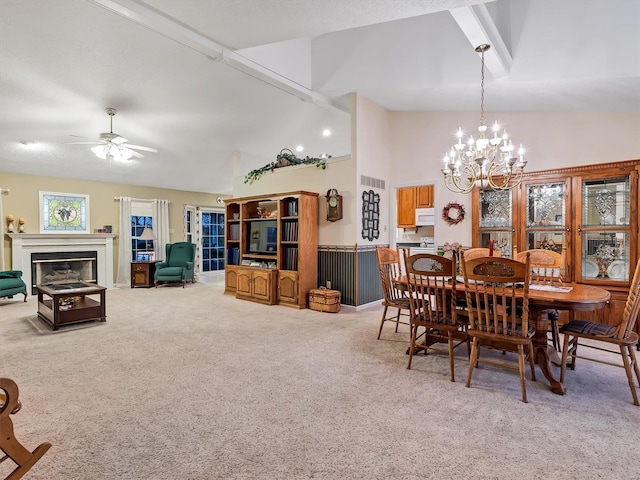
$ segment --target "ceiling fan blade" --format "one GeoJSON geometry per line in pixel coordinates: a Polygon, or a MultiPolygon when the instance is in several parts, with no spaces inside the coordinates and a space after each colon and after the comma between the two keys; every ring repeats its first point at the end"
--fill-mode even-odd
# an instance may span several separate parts
{"type": "Polygon", "coordinates": [[[126,144],[126,147],[131,149],[135,149],[144,151],[156,153],[158,152],[156,149],[149,147],[140,146],[128,144],[126,144]]]}
{"type": "Polygon", "coordinates": [[[69,136],[73,137],[78,138],[90,139],[91,137],[80,136],[78,135],[69,134],[69,136]]]}
{"type": "Polygon", "coordinates": [[[105,142],[97,141],[94,141],[90,142],[67,142],[63,144],[70,145],[99,145],[104,143],[105,142]]]}
{"type": "Polygon", "coordinates": [[[118,135],[119,136],[114,137],[111,139],[109,141],[117,146],[125,144],[127,141],[127,139],[118,135]]]}
{"type": "Polygon", "coordinates": [[[130,153],[133,156],[137,158],[144,158],[144,155],[141,154],[135,151],[128,148],[127,149],[128,145],[127,147],[122,147],[122,151],[130,153]]]}

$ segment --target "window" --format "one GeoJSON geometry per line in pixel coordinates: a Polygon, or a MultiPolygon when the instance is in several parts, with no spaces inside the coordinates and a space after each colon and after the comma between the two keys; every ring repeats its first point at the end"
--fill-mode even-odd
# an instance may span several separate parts
{"type": "Polygon", "coordinates": [[[131,231],[132,243],[131,247],[132,253],[132,261],[137,261],[141,259],[146,259],[147,261],[151,259],[150,254],[154,253],[154,240],[143,240],[139,238],[142,234],[145,228],[153,228],[153,219],[151,216],[141,215],[133,215],[131,218],[131,231]]]}

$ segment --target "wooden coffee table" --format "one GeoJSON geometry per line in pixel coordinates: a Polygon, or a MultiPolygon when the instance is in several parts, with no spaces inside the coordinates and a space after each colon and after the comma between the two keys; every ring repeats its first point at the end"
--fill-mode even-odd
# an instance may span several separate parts
{"type": "Polygon", "coordinates": [[[82,282],[71,282],[69,283],[47,284],[37,285],[38,299],[38,316],[44,320],[56,330],[63,325],[95,320],[106,322],[106,287],[94,284],[82,282]]]}

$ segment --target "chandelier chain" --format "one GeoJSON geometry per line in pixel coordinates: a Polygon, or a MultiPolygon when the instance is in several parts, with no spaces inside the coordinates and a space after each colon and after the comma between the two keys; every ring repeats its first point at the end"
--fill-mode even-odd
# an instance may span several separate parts
{"type": "Polygon", "coordinates": [[[481,108],[480,125],[485,125],[484,101],[484,90],[485,68],[485,50],[482,50],[481,55],[481,64],[482,62],[481,71],[481,108]]]}

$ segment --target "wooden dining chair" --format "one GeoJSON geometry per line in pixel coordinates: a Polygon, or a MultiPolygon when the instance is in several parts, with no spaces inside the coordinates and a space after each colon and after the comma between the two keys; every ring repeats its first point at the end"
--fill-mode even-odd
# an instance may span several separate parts
{"type": "Polygon", "coordinates": [[[467,355],[470,350],[470,342],[466,332],[467,322],[465,317],[458,317],[456,307],[456,282],[450,280],[455,277],[456,267],[455,257],[451,259],[432,254],[415,254],[406,258],[405,262],[407,271],[410,305],[411,338],[410,342],[408,368],[411,369],[413,357],[416,348],[424,349],[425,355],[430,350],[448,355],[450,364],[450,380],[455,383],[454,362],[454,348],[463,343],[467,343],[467,355]],[[426,331],[424,335],[425,343],[417,346],[418,330],[422,328],[426,331]],[[446,350],[438,346],[442,342],[446,342],[448,347],[446,350]]]}
{"type": "Polygon", "coordinates": [[[10,415],[17,413],[21,408],[21,404],[18,399],[18,388],[16,383],[12,380],[8,378],[0,378],[0,450],[4,455],[0,460],[1,463],[8,459],[14,462],[18,466],[4,480],[16,480],[23,477],[48,450],[52,444],[48,442],[41,443],[32,453],[24,447],[16,438],[14,434],[13,425],[10,415]]]}
{"type": "Polygon", "coordinates": [[[383,326],[386,321],[393,321],[396,325],[395,330],[397,334],[399,324],[410,325],[410,321],[402,321],[401,316],[409,317],[409,301],[407,289],[404,285],[399,283],[398,280],[402,275],[403,271],[398,250],[389,248],[376,246],[376,253],[380,277],[384,298],[382,304],[384,308],[377,338],[380,339],[383,326]],[[391,316],[387,317],[388,308],[396,309],[396,314],[391,316]]]}
{"type": "MultiPolygon", "coordinates": [[[[481,257],[487,257],[491,256],[489,248],[478,247],[476,248],[471,248],[463,251],[463,256],[465,260],[469,260],[481,257]]],[[[501,257],[502,250],[498,249],[493,251],[493,257],[501,257]]]]}
{"type": "MultiPolygon", "coordinates": [[[[532,249],[519,252],[515,246],[513,250],[513,258],[522,262],[528,252],[530,256],[531,275],[530,280],[532,284],[554,285],[563,283],[566,275],[566,246],[563,246],[561,254],[548,249],[532,249]]],[[[553,347],[559,352],[561,351],[558,323],[559,318],[559,314],[556,309],[546,311],[550,323],[553,347]]]]}
{"type": "Polygon", "coordinates": [[[530,364],[532,380],[536,380],[532,340],[535,330],[529,326],[529,279],[530,275],[529,256],[524,263],[511,259],[499,257],[483,257],[467,260],[463,257],[461,262],[469,314],[469,327],[467,333],[473,341],[469,363],[469,369],[466,386],[470,388],[473,371],[480,362],[505,367],[518,369],[520,378],[522,401],[527,403],[525,376],[525,361],[528,356],[530,364]],[[518,366],[501,361],[479,357],[480,347],[516,352],[518,356],[518,366]]]}
{"type": "Polygon", "coordinates": [[[631,391],[634,405],[639,406],[637,391],[640,383],[640,369],[637,362],[634,346],[639,340],[638,334],[634,330],[640,309],[640,262],[638,262],[631,284],[622,317],[622,321],[617,325],[611,325],[583,320],[573,320],[562,326],[560,330],[564,335],[564,341],[562,355],[560,382],[564,382],[567,358],[571,357],[570,369],[574,370],[576,358],[583,359],[613,366],[624,368],[631,391]],[[612,362],[597,358],[577,354],[578,345],[621,355],[622,359],[622,364],[612,362]],[[602,344],[617,345],[620,351],[615,351],[595,345],[580,343],[580,339],[584,339],[602,344]]]}

